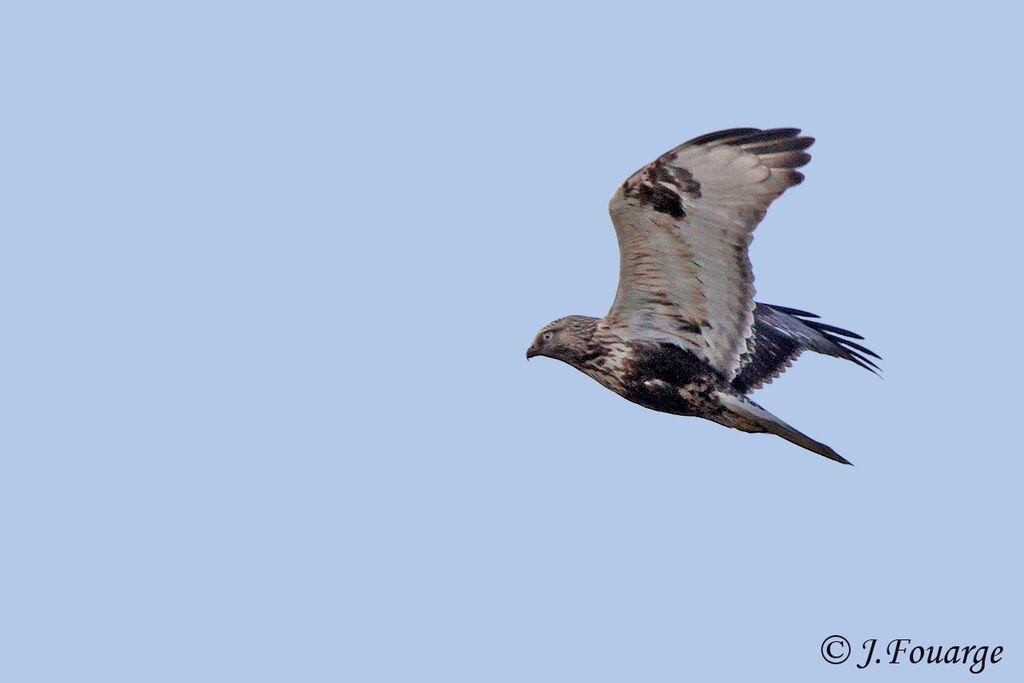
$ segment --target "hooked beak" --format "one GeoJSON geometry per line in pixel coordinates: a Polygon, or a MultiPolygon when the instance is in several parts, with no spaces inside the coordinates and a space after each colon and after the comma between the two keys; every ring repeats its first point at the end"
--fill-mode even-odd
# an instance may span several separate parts
{"type": "Polygon", "coordinates": [[[526,352],[526,356],[527,360],[535,356],[539,355],[539,351],[536,346],[531,344],[531,345],[526,352]]]}

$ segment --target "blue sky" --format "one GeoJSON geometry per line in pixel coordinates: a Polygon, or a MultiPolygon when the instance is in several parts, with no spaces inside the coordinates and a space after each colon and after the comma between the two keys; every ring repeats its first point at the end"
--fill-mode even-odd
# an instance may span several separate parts
{"type": "Polygon", "coordinates": [[[864,639],[912,638],[912,645],[1004,645],[1004,660],[985,669],[985,680],[1021,680],[1021,662],[1019,370],[1021,122],[1019,16],[997,4],[925,9],[868,3],[836,10],[822,5],[436,5],[56,3],[6,11],[0,38],[6,98],[3,152],[5,337],[0,535],[3,546],[0,679],[16,681],[395,681],[964,680],[965,665],[854,665],[864,639]],[[604,315],[615,291],[618,258],[606,200],[628,174],[688,137],[731,126],[797,126],[817,139],[805,182],[774,204],[751,246],[759,300],[819,312],[825,321],[859,331],[884,358],[884,380],[833,358],[806,357],[755,400],[856,463],[844,468],[780,440],[639,409],[562,364],[523,355],[540,326],[565,314],[604,315]],[[830,633],[848,636],[855,655],[840,667],[823,662],[818,647],[830,633]]]}

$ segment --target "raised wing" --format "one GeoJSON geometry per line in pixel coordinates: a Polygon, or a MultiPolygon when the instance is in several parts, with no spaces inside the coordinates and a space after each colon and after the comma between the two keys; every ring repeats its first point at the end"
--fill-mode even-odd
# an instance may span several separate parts
{"type": "Polygon", "coordinates": [[[753,332],[746,341],[746,350],[741,356],[739,369],[731,386],[744,395],[769,383],[783,372],[806,350],[846,359],[873,372],[879,368],[870,358],[881,359],[876,353],[851,340],[863,338],[859,335],[841,328],[819,322],[815,314],[789,308],[758,303],[755,308],[753,332]]]}
{"type": "Polygon", "coordinates": [[[712,133],[684,143],[633,174],[613,195],[609,207],[620,248],[620,278],[615,300],[602,325],[622,339],[670,342],[694,351],[730,381],[736,375],[753,323],[753,276],[747,252],[752,233],[773,200],[804,178],[796,169],[811,160],[804,150],[814,142],[812,137],[800,137],[797,128],[765,130],[742,128],[712,133]]]}

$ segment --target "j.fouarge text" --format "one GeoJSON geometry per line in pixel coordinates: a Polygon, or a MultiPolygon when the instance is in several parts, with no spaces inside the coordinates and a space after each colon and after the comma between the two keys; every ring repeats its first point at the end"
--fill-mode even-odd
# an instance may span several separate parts
{"type": "Polygon", "coordinates": [[[913,645],[910,638],[896,638],[889,641],[885,648],[885,657],[883,658],[877,637],[863,641],[862,648],[866,653],[862,663],[857,663],[857,668],[864,669],[871,665],[884,663],[893,664],[909,663],[914,664],[956,664],[969,665],[968,670],[973,674],[983,673],[987,664],[996,664],[1001,661],[1004,648],[1000,645],[993,646],[985,645],[913,645]]]}

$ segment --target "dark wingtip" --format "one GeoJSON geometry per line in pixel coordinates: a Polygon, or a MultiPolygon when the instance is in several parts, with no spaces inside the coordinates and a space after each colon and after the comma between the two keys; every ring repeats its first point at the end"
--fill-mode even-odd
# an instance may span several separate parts
{"type": "Polygon", "coordinates": [[[843,343],[848,346],[853,348],[863,353],[871,356],[879,360],[884,360],[881,356],[863,346],[852,341],[844,340],[843,343]]]}
{"type": "Polygon", "coordinates": [[[797,128],[773,128],[775,129],[758,130],[755,132],[742,136],[737,142],[737,144],[749,144],[761,142],[774,142],[788,138],[795,138],[802,132],[797,128]]]}
{"type": "Polygon", "coordinates": [[[820,331],[827,332],[858,340],[863,340],[864,337],[854,332],[835,326],[819,322],[807,322],[807,324],[820,331]]]}
{"type": "Polygon", "coordinates": [[[882,369],[870,360],[855,352],[848,349],[846,349],[847,353],[846,359],[867,370],[879,376],[882,369]]]}
{"type": "Polygon", "coordinates": [[[800,318],[804,324],[819,332],[832,342],[842,347],[849,354],[845,357],[852,362],[880,376],[881,368],[868,357],[883,360],[881,356],[868,348],[852,340],[864,340],[863,336],[851,331],[821,322],[817,320],[820,316],[802,310],[772,305],[770,307],[792,316],[800,318]]]}
{"type": "Polygon", "coordinates": [[[701,145],[716,142],[721,142],[732,145],[759,145],[755,151],[759,153],[767,153],[789,151],[797,151],[805,149],[813,144],[814,138],[808,136],[800,137],[801,129],[789,127],[782,128],[762,129],[750,127],[739,127],[712,132],[694,138],[683,144],[690,145],[701,145]]]}
{"type": "Polygon", "coordinates": [[[699,145],[706,144],[729,138],[740,137],[756,133],[763,132],[759,129],[755,128],[733,128],[710,133],[696,137],[684,144],[691,145],[699,145]]]}
{"type": "Polygon", "coordinates": [[[821,317],[819,315],[798,309],[771,304],[767,306],[781,312],[794,316],[816,319],[821,317]]]}

